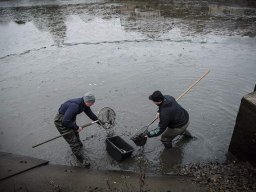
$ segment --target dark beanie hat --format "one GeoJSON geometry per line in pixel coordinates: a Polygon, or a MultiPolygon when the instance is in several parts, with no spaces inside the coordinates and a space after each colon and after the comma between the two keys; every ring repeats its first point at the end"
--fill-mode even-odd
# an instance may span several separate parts
{"type": "Polygon", "coordinates": [[[149,100],[151,100],[155,102],[159,102],[164,100],[164,97],[160,91],[156,91],[154,92],[153,93],[153,94],[149,96],[149,100]]]}

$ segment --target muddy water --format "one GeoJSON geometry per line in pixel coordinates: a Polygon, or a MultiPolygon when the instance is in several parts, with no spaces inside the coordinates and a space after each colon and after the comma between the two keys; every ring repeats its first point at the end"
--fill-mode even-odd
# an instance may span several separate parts
{"type": "MultiPolygon", "coordinates": [[[[52,163],[74,165],[75,161],[70,149],[63,139],[59,139],[32,150],[31,146],[57,135],[53,122],[54,116],[60,104],[68,99],[82,96],[86,91],[93,91],[97,99],[92,109],[95,113],[105,106],[113,108],[117,114],[117,124],[114,130],[115,134],[121,136],[136,149],[131,158],[121,164],[117,163],[106,153],[105,146],[106,131],[94,125],[86,129],[81,135],[87,155],[93,163],[93,169],[110,169],[137,170],[138,166],[137,158],[141,153],[141,149],[135,146],[129,139],[137,130],[152,121],[157,109],[148,99],[148,95],[157,89],[176,98],[209,68],[212,72],[188,94],[179,103],[190,112],[190,123],[189,130],[197,138],[189,141],[182,139],[175,141],[175,148],[166,151],[158,138],[149,139],[144,149],[143,158],[147,163],[149,173],[167,173],[172,171],[172,167],[181,163],[217,161],[221,162],[225,160],[241,97],[253,90],[256,78],[256,37],[256,10],[254,1],[229,1],[225,5],[214,1],[195,2],[185,1],[181,4],[177,1],[146,2],[140,1],[86,1],[27,1],[0,1],[0,94],[0,151],[16,153],[50,160],[52,163]]],[[[91,121],[82,113],[78,118],[78,125],[91,121]]],[[[150,127],[154,128],[157,124],[150,127]]]]}

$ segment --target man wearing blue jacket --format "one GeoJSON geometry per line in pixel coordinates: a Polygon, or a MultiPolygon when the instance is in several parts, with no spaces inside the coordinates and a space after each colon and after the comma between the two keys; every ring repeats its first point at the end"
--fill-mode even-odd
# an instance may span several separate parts
{"type": "Polygon", "coordinates": [[[62,137],[64,137],[64,138],[70,146],[74,155],[75,155],[78,161],[84,166],[89,167],[90,163],[84,155],[82,149],[83,144],[82,143],[79,136],[79,132],[83,129],[76,124],[76,116],[81,113],[84,112],[88,117],[94,121],[98,120],[97,116],[91,111],[90,107],[95,103],[95,98],[93,94],[87,93],[81,98],[79,98],[71,99],[63,103],[60,107],[56,116],[55,117],[54,122],[56,127],[60,133],[61,134],[63,134],[72,130],[73,132],[70,133],[62,137]]]}
{"type": "Polygon", "coordinates": [[[160,135],[161,135],[161,140],[165,147],[168,148],[172,148],[172,140],[177,136],[181,134],[184,134],[188,136],[192,136],[186,130],[189,124],[189,115],[187,111],[178,104],[174,97],[167,95],[162,95],[161,91],[156,91],[151,95],[149,96],[149,100],[152,100],[159,108],[158,113],[157,111],[157,116],[160,120],[157,128],[147,133],[147,137],[156,137],[160,135]]]}

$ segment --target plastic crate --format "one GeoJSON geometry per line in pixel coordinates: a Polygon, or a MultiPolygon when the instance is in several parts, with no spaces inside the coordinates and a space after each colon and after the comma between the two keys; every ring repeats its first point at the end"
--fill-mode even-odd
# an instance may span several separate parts
{"type": "Polygon", "coordinates": [[[106,149],[110,156],[117,161],[120,162],[124,160],[130,156],[134,150],[134,148],[124,141],[121,137],[117,136],[112,136],[114,137],[108,137],[106,140],[106,149]]]}

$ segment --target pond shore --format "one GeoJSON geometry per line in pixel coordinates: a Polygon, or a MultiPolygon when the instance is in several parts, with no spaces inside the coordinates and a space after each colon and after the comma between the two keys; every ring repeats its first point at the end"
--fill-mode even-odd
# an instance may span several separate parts
{"type": "Polygon", "coordinates": [[[222,164],[218,163],[212,163],[202,164],[198,163],[178,166],[176,169],[176,173],[180,175],[193,177],[193,182],[198,184],[207,188],[207,191],[216,192],[223,192],[221,191],[230,192],[238,192],[242,191],[251,192],[256,191],[256,168],[251,165],[250,163],[246,162],[233,161],[229,161],[222,164]]]}
{"type": "Polygon", "coordinates": [[[9,191],[91,191],[127,191],[131,192],[136,191],[173,191],[171,192],[188,191],[247,191],[251,192],[256,190],[256,168],[247,163],[232,161],[221,164],[216,163],[200,164],[193,164],[177,166],[175,172],[171,175],[161,175],[145,174],[145,178],[141,177],[141,173],[122,171],[101,171],[84,168],[50,164],[46,161],[28,157],[6,153],[0,153],[0,165],[1,169],[0,180],[0,191],[6,192],[9,191]],[[14,174],[10,175],[12,171],[14,174]]]}
{"type": "Polygon", "coordinates": [[[1,169],[0,180],[0,191],[4,192],[11,191],[67,191],[133,191],[170,191],[175,192],[188,191],[205,191],[204,188],[192,182],[192,177],[187,176],[169,175],[147,175],[146,173],[145,179],[140,177],[140,173],[127,172],[121,171],[102,171],[87,169],[87,168],[56,165],[49,164],[48,161],[7,153],[0,153],[0,165],[1,169]],[[13,171],[13,175],[9,174],[13,171]]]}

